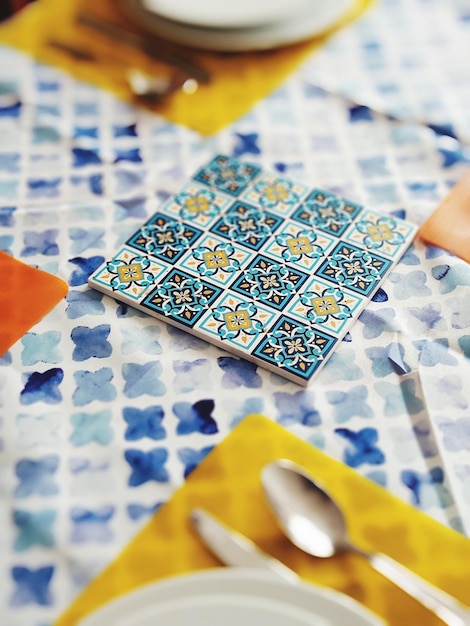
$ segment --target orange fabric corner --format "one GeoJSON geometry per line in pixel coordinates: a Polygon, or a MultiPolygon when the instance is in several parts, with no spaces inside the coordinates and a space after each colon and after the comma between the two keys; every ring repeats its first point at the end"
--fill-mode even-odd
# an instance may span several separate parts
{"type": "Polygon", "coordinates": [[[451,190],[421,227],[418,233],[422,239],[436,246],[444,249],[456,255],[470,263],[470,173],[467,173],[451,190]]]}
{"type": "Polygon", "coordinates": [[[59,278],[48,273],[20,262],[4,252],[0,251],[0,272],[2,279],[0,287],[0,356],[4,354],[7,350],[58,303],[68,293],[68,286],[66,282],[59,278]]]}

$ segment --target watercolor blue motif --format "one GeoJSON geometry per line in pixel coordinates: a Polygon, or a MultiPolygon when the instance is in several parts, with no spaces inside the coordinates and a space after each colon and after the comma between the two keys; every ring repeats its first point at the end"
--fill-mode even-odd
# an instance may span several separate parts
{"type": "Polygon", "coordinates": [[[387,475],[385,471],[379,470],[373,470],[375,471],[367,472],[365,475],[366,477],[382,487],[386,487],[387,485],[387,475]]]}
{"type": "Polygon", "coordinates": [[[245,154],[260,154],[261,151],[258,145],[259,136],[258,133],[251,133],[245,134],[239,133],[235,133],[236,140],[236,144],[233,150],[233,156],[237,157],[241,156],[245,154]]]}
{"type": "Polygon", "coordinates": [[[85,185],[88,190],[94,195],[99,196],[103,194],[103,178],[102,174],[93,174],[86,176],[79,176],[75,175],[70,177],[71,184],[75,187],[79,187],[85,185]]]}
{"type": "Polygon", "coordinates": [[[433,278],[439,281],[440,290],[442,294],[446,294],[461,286],[465,287],[470,286],[470,265],[465,263],[461,263],[454,266],[444,265],[434,266],[431,271],[433,278]]]}
{"type": "Polygon", "coordinates": [[[124,137],[136,137],[138,136],[136,124],[130,124],[125,126],[119,125],[113,125],[113,135],[115,138],[124,137]]]}
{"type": "Polygon", "coordinates": [[[171,337],[170,346],[173,351],[184,351],[188,349],[201,350],[209,349],[210,345],[209,343],[201,339],[175,327],[168,325],[167,328],[168,333],[171,337]]]}
{"type": "Polygon", "coordinates": [[[91,228],[85,229],[76,227],[74,228],[69,228],[68,232],[71,243],[71,253],[76,256],[81,254],[90,248],[104,248],[105,244],[103,240],[105,233],[104,229],[100,228],[91,228]]]}
{"type": "Polygon", "coordinates": [[[139,326],[132,327],[126,326],[121,328],[121,332],[123,337],[121,345],[121,350],[122,354],[130,354],[136,352],[143,352],[152,355],[160,355],[162,352],[162,347],[158,339],[161,334],[161,327],[155,324],[151,324],[143,327],[139,326]]]}
{"type": "Polygon", "coordinates": [[[384,332],[390,332],[396,330],[395,317],[395,309],[388,307],[377,310],[371,310],[367,309],[362,312],[358,319],[364,326],[363,331],[363,336],[368,339],[373,339],[379,337],[384,332]]]}
{"type": "Polygon", "coordinates": [[[0,226],[9,227],[14,226],[15,222],[14,215],[17,207],[12,206],[10,207],[0,207],[0,226]]]}
{"type": "Polygon", "coordinates": [[[257,372],[257,366],[254,364],[245,360],[227,356],[228,357],[218,357],[217,362],[220,368],[225,372],[222,381],[222,386],[225,388],[235,388],[240,387],[257,388],[261,387],[261,378],[257,372]]]}
{"type": "Polygon", "coordinates": [[[321,422],[321,417],[319,412],[314,405],[314,392],[302,390],[294,393],[282,392],[274,392],[274,401],[278,414],[276,418],[277,422],[285,426],[293,424],[300,424],[306,426],[318,426],[321,422]]]}
{"type": "Polygon", "coordinates": [[[32,199],[41,198],[51,198],[58,197],[60,193],[60,186],[62,182],[61,178],[48,179],[50,180],[40,179],[31,179],[27,181],[28,191],[28,197],[32,199]]]}
{"type": "Polygon", "coordinates": [[[25,551],[34,546],[51,547],[55,545],[54,527],[53,527],[58,513],[53,509],[49,508],[37,511],[19,510],[13,511],[13,521],[18,530],[18,534],[14,543],[14,550],[17,552],[25,551]]]}
{"type": "Polygon", "coordinates": [[[53,368],[42,372],[36,372],[26,375],[26,381],[24,387],[20,393],[20,402],[25,405],[29,405],[38,402],[45,402],[49,404],[57,404],[61,402],[62,396],[59,387],[63,380],[64,374],[62,368],[53,368]]]}
{"type": "Polygon", "coordinates": [[[382,176],[387,176],[390,174],[386,159],[383,155],[377,155],[372,157],[362,158],[358,160],[358,164],[362,172],[365,177],[382,176]]]}
{"type": "Polygon", "coordinates": [[[175,375],[173,387],[176,394],[187,393],[199,389],[203,390],[211,388],[211,360],[201,358],[193,361],[184,361],[178,360],[173,362],[173,368],[175,375]]]}
{"type": "Polygon", "coordinates": [[[349,444],[344,453],[344,462],[351,467],[356,468],[364,464],[379,465],[385,462],[385,456],[382,450],[376,446],[378,439],[378,433],[376,428],[368,427],[356,431],[344,428],[338,428],[334,431],[346,440],[349,444]]]}
{"type": "Polygon", "coordinates": [[[388,301],[388,295],[386,291],[382,288],[378,288],[372,296],[371,301],[374,302],[383,302],[388,301]]]}
{"type": "Polygon", "coordinates": [[[26,498],[32,495],[50,496],[58,493],[59,489],[54,479],[56,473],[59,465],[59,456],[56,454],[50,454],[38,459],[21,459],[16,465],[15,472],[19,482],[15,489],[15,496],[18,498],[26,498]]]}
{"type": "Polygon", "coordinates": [[[84,166],[102,164],[98,149],[82,148],[77,147],[72,149],[72,153],[74,161],[73,164],[74,167],[82,167],[84,166]]]}
{"type": "Polygon", "coordinates": [[[345,380],[349,381],[358,380],[363,377],[363,371],[360,366],[355,363],[356,353],[354,350],[344,350],[333,354],[325,365],[320,375],[324,383],[328,383],[335,382],[339,380],[345,380]]]}
{"type": "Polygon", "coordinates": [[[355,416],[366,418],[371,418],[374,414],[371,407],[367,402],[368,396],[368,388],[364,385],[360,385],[350,389],[349,391],[339,391],[335,390],[326,392],[326,397],[329,403],[333,406],[335,419],[336,423],[343,423],[355,416]]]}
{"type": "Polygon", "coordinates": [[[43,333],[38,333],[30,332],[22,338],[23,349],[21,357],[23,365],[28,366],[34,365],[40,362],[53,364],[57,364],[61,362],[63,358],[62,352],[58,348],[61,338],[61,332],[57,331],[47,331],[43,333]]]}
{"type": "Polygon", "coordinates": [[[209,399],[204,399],[192,404],[188,402],[176,402],[172,408],[173,412],[179,421],[177,428],[177,435],[186,435],[195,432],[208,435],[218,432],[217,424],[212,415],[215,405],[213,400],[209,399]]]}
{"type": "Polygon", "coordinates": [[[137,196],[137,197],[114,200],[114,203],[116,208],[115,213],[115,217],[118,222],[129,218],[145,218],[147,214],[146,208],[146,198],[143,196],[137,196]]]}
{"type": "Polygon", "coordinates": [[[394,294],[397,300],[406,300],[412,298],[416,298],[429,296],[432,293],[430,289],[426,284],[427,280],[427,276],[425,272],[421,270],[417,270],[406,274],[402,274],[397,271],[393,271],[389,276],[389,280],[394,286],[394,294]]]}
{"type": "Polygon", "coordinates": [[[84,509],[80,507],[72,507],[70,511],[70,516],[72,524],[72,529],[70,535],[70,539],[71,543],[79,544],[87,542],[100,543],[107,543],[113,540],[113,533],[109,527],[109,523],[114,515],[115,511],[115,507],[107,505],[94,510],[84,509]]]}
{"type": "Polygon", "coordinates": [[[373,111],[368,107],[364,105],[356,105],[349,107],[349,119],[351,123],[366,121],[373,121],[374,117],[373,111]]]}
{"type": "Polygon", "coordinates": [[[94,372],[83,370],[74,371],[74,377],[76,385],[72,398],[75,406],[83,406],[90,403],[94,400],[98,400],[104,402],[110,402],[115,399],[117,394],[116,389],[112,382],[114,375],[111,367],[104,367],[94,372]]]}
{"type": "Polygon", "coordinates": [[[421,388],[414,379],[402,379],[399,384],[384,382],[377,383],[373,386],[385,400],[383,411],[386,417],[393,417],[406,414],[410,415],[414,415],[422,411],[424,407],[423,402],[415,393],[421,388]]]}
{"type": "Polygon", "coordinates": [[[263,412],[264,403],[264,399],[261,397],[251,397],[244,400],[239,409],[234,410],[233,403],[234,402],[230,402],[230,405],[227,409],[227,411],[231,411],[233,415],[232,419],[230,423],[230,427],[233,428],[239,423],[247,416],[251,414],[259,414],[263,412]]]}
{"type": "Polygon", "coordinates": [[[34,604],[42,606],[50,606],[53,602],[53,598],[49,586],[54,573],[54,566],[44,566],[36,569],[20,566],[14,566],[11,571],[12,578],[16,585],[10,600],[11,606],[21,606],[30,604],[34,604]]]}
{"type": "Polygon", "coordinates": [[[125,407],[122,412],[125,422],[128,424],[124,436],[127,441],[134,441],[144,438],[148,438],[154,440],[160,440],[166,438],[166,431],[162,424],[164,413],[163,407],[159,405],[154,405],[142,409],[131,407],[125,407]]]}
{"type": "Polygon", "coordinates": [[[132,148],[130,149],[115,149],[115,156],[114,163],[118,163],[123,161],[128,162],[134,163],[138,163],[142,162],[142,158],[140,154],[140,148],[132,148]]]}
{"type": "Polygon", "coordinates": [[[112,414],[109,408],[95,413],[75,413],[71,415],[71,423],[74,429],[69,439],[74,446],[83,446],[94,442],[103,446],[107,445],[113,440],[114,433],[110,423],[112,418],[112,414]]]}
{"type": "Polygon", "coordinates": [[[440,364],[447,365],[458,365],[458,360],[449,353],[449,342],[447,338],[443,338],[441,339],[436,339],[431,341],[426,339],[414,341],[413,344],[419,352],[419,361],[423,366],[430,367],[434,367],[440,364]]]}
{"type": "Polygon", "coordinates": [[[55,229],[49,229],[43,232],[33,231],[26,231],[24,234],[24,243],[25,245],[21,252],[21,256],[31,256],[39,254],[48,256],[53,255],[57,255],[59,252],[59,248],[56,242],[59,230],[55,229]]]}
{"type": "Polygon", "coordinates": [[[125,363],[122,367],[122,374],[125,381],[124,394],[129,398],[135,398],[143,395],[160,396],[164,394],[166,390],[164,383],[160,379],[163,370],[162,365],[159,361],[151,361],[144,364],[132,363],[125,363]]]}
{"type": "Polygon", "coordinates": [[[412,470],[404,470],[401,474],[401,479],[404,485],[408,487],[412,494],[412,503],[417,506],[425,510],[437,506],[449,506],[452,502],[452,498],[444,484],[444,473],[441,467],[434,467],[427,473],[422,473],[412,470]]]}
{"type": "Polygon", "coordinates": [[[402,345],[396,342],[392,342],[387,348],[387,355],[392,365],[395,372],[401,375],[409,373],[411,371],[411,367],[405,362],[404,357],[404,349],[402,345]]]}
{"type": "Polygon", "coordinates": [[[398,373],[402,373],[405,371],[410,371],[410,367],[405,363],[404,358],[405,350],[401,344],[394,342],[384,347],[370,348],[366,348],[365,353],[372,363],[372,371],[374,375],[379,378],[385,377],[394,372],[398,373]],[[391,353],[393,358],[389,358],[391,353]]]}
{"type": "Polygon", "coordinates": [[[83,137],[90,138],[98,138],[98,127],[82,127],[74,126],[73,137],[76,139],[83,137]]]}
{"type": "Polygon", "coordinates": [[[451,452],[470,451],[470,417],[463,417],[453,420],[442,418],[438,420],[438,427],[442,434],[444,447],[451,452]]]}
{"type": "Polygon", "coordinates": [[[190,448],[180,448],[177,452],[178,457],[184,466],[184,478],[186,478],[197,466],[207,455],[215,446],[208,446],[198,450],[190,448]]]}
{"type": "Polygon", "coordinates": [[[116,179],[117,186],[116,190],[117,194],[121,194],[128,193],[138,187],[140,188],[144,182],[146,175],[145,171],[138,172],[133,170],[132,171],[123,169],[120,169],[113,172],[116,179]]]}
{"type": "Polygon", "coordinates": [[[39,145],[47,143],[57,143],[60,141],[61,137],[60,133],[58,129],[52,126],[38,126],[33,127],[32,132],[33,134],[32,139],[32,144],[39,145]]]}
{"type": "Polygon", "coordinates": [[[94,256],[86,258],[82,257],[77,257],[70,259],[70,262],[77,267],[70,275],[69,283],[72,287],[86,284],[88,278],[104,261],[104,257],[100,256],[94,256]]]}
{"type": "Polygon", "coordinates": [[[9,173],[16,173],[20,171],[20,166],[19,168],[20,160],[20,153],[7,152],[0,154],[0,170],[9,173]]]}
{"type": "Polygon", "coordinates": [[[447,325],[441,313],[442,309],[440,303],[436,302],[432,302],[422,307],[410,307],[407,309],[410,314],[420,322],[424,328],[431,330],[435,329],[440,330],[447,330],[447,325]]]}
{"type": "Polygon", "coordinates": [[[0,196],[9,200],[15,200],[17,197],[17,190],[19,185],[19,181],[15,180],[0,180],[0,196]]]}
{"type": "Polygon", "coordinates": [[[463,352],[465,357],[470,360],[470,335],[466,335],[458,339],[458,343],[463,352]]]}
{"type": "Polygon", "coordinates": [[[147,451],[136,449],[130,449],[125,451],[124,455],[126,460],[131,468],[131,473],[128,480],[129,487],[137,487],[151,480],[158,482],[168,482],[169,478],[169,474],[165,464],[168,459],[168,451],[164,448],[155,448],[147,451]]]}
{"type": "Polygon", "coordinates": [[[67,303],[66,314],[69,319],[77,319],[86,315],[101,315],[106,311],[102,301],[104,295],[96,290],[88,290],[83,292],[76,290],[70,290],[66,297],[67,303]]]}
{"type": "Polygon", "coordinates": [[[42,446],[57,446],[60,441],[60,431],[63,420],[61,411],[48,411],[43,414],[25,414],[19,413],[16,417],[17,437],[18,445],[22,448],[36,448],[42,446]]]}
{"type": "Polygon", "coordinates": [[[108,339],[110,331],[110,324],[102,324],[93,328],[82,326],[76,326],[71,333],[71,338],[75,346],[72,357],[74,361],[84,361],[93,358],[105,358],[111,355],[113,349],[108,339]]]}
{"type": "Polygon", "coordinates": [[[129,518],[136,521],[141,519],[146,518],[154,514],[158,509],[161,505],[161,503],[157,503],[157,504],[149,506],[138,504],[127,504],[127,511],[129,518]]]}

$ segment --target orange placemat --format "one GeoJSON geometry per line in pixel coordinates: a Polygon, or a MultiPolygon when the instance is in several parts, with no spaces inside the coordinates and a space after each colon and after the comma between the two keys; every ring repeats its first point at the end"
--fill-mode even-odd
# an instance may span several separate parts
{"type": "MultiPolygon", "coordinates": [[[[142,53],[131,48],[118,41],[110,41],[87,28],[76,24],[74,17],[80,13],[92,11],[92,15],[117,24],[129,27],[129,22],[117,11],[114,0],[100,0],[92,5],[88,0],[41,0],[29,6],[0,28],[0,41],[19,48],[45,62],[57,65],[84,80],[114,92],[119,98],[132,101],[133,97],[125,79],[126,70],[133,67],[149,73],[167,72],[164,66],[149,60],[142,53]],[[52,39],[93,54],[99,61],[78,60],[48,44],[52,39]]],[[[351,7],[337,23],[322,35],[307,42],[270,51],[226,55],[208,52],[195,52],[194,57],[200,65],[211,73],[212,79],[210,84],[200,86],[196,92],[190,95],[179,91],[162,104],[151,107],[170,121],[187,126],[206,135],[216,132],[247,112],[255,102],[264,97],[277,87],[307,56],[323,44],[330,35],[359,17],[372,4],[373,0],[355,0],[351,7]]]]}
{"type": "Polygon", "coordinates": [[[68,285],[62,279],[18,261],[4,252],[0,251],[0,273],[2,280],[0,284],[0,356],[4,354],[8,349],[55,306],[68,293],[68,285]]]}
{"type": "Polygon", "coordinates": [[[265,502],[260,481],[260,471],[265,464],[277,458],[289,458],[304,466],[322,483],[344,508],[352,540],[366,548],[382,550],[463,601],[467,600],[470,586],[470,540],[392,496],[385,490],[346,466],[330,458],[263,416],[253,415],[244,419],[197,467],[169,501],[161,508],[114,562],[84,590],[57,621],[55,626],[71,626],[105,603],[140,586],[164,577],[219,565],[193,533],[187,517],[193,507],[203,507],[252,539],[261,547],[283,561],[308,580],[349,594],[386,619],[391,626],[416,625],[438,626],[441,622],[376,572],[357,555],[346,554],[327,560],[312,558],[292,546],[279,531],[265,502]]]}
{"type": "Polygon", "coordinates": [[[470,263],[470,171],[457,183],[420,228],[418,233],[425,241],[450,252],[470,263]]]}

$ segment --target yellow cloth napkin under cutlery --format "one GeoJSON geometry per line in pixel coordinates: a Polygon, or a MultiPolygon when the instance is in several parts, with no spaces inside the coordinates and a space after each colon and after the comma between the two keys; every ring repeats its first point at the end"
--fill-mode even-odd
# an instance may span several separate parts
{"type": "Polygon", "coordinates": [[[194,507],[204,508],[257,543],[261,548],[282,561],[308,581],[349,594],[394,626],[413,624],[438,626],[441,622],[415,601],[376,572],[359,555],[347,554],[328,559],[320,559],[309,556],[297,549],[282,535],[265,500],[259,474],[267,463],[279,458],[288,458],[304,467],[338,502],[345,512],[351,540],[364,548],[384,552],[462,601],[467,603],[470,586],[470,540],[395,497],[384,489],[345,465],[331,458],[264,416],[251,414],[238,424],[228,436],[207,455],[168,502],[161,507],[118,557],[83,591],[57,621],[55,626],[71,626],[104,604],[138,587],[165,577],[220,565],[191,530],[189,514],[194,507]]]}

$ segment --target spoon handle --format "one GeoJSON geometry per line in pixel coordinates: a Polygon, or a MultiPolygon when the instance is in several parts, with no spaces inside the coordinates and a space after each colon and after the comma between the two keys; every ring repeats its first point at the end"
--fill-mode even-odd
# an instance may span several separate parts
{"type": "Polygon", "coordinates": [[[420,577],[387,555],[377,553],[365,555],[368,559],[372,567],[433,612],[448,626],[470,626],[470,608],[463,605],[455,598],[420,577]]]}

